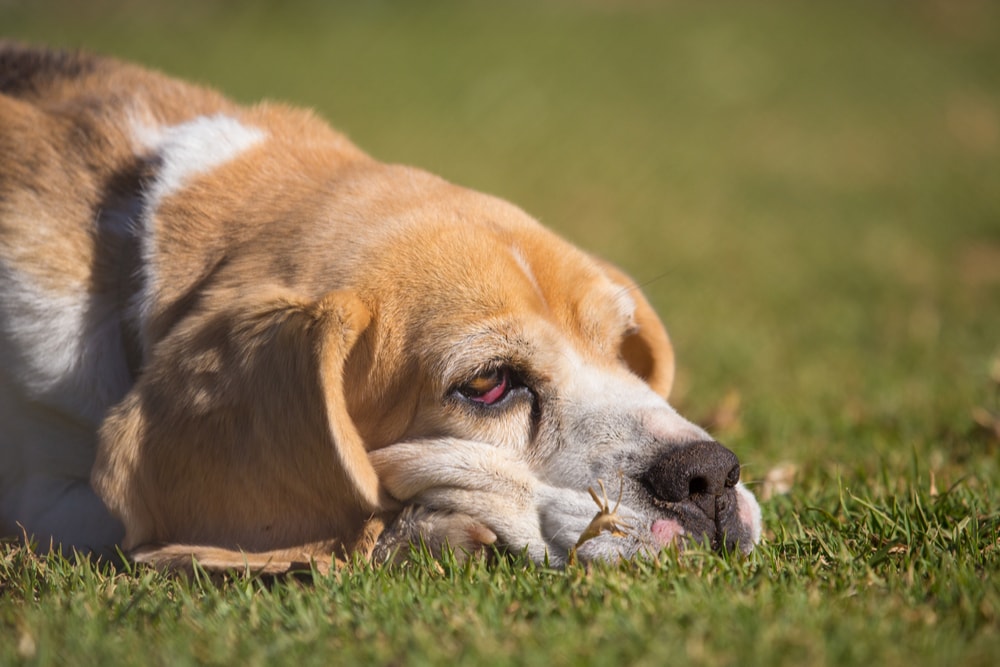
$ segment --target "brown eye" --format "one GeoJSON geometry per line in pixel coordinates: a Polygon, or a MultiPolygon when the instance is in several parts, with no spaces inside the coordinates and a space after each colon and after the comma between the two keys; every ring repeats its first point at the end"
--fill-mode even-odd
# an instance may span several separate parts
{"type": "Polygon", "coordinates": [[[488,406],[496,404],[507,395],[511,387],[511,381],[509,369],[499,368],[486,372],[470,381],[459,389],[460,393],[471,401],[488,406]]]}

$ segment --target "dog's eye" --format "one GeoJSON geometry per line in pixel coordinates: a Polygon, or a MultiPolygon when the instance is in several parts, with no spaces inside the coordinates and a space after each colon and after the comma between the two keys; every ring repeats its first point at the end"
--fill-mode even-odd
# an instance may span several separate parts
{"type": "Polygon", "coordinates": [[[459,388],[459,392],[470,401],[488,406],[496,404],[505,398],[512,387],[512,378],[509,370],[501,367],[485,372],[459,388]]]}

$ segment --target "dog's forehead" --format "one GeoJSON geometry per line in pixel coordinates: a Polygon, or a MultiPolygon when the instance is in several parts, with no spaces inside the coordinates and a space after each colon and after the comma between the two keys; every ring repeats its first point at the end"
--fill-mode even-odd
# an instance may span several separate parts
{"type": "Polygon", "coordinates": [[[559,239],[557,243],[535,245],[529,253],[522,244],[514,241],[509,249],[516,265],[541,299],[552,309],[573,308],[582,319],[603,318],[610,314],[614,318],[616,326],[621,322],[631,323],[634,319],[636,304],[628,287],[615,283],[599,264],[587,255],[559,239]]]}
{"type": "MultiPolygon", "coordinates": [[[[630,325],[632,314],[629,300],[617,298],[621,292],[587,256],[573,248],[564,248],[564,257],[534,257],[524,243],[507,240],[479,246],[462,259],[467,262],[460,270],[442,270],[441,294],[433,298],[440,305],[419,310],[420,321],[410,349],[417,351],[433,382],[457,383],[496,363],[510,364],[540,378],[563,382],[582,365],[600,367],[616,365],[621,338],[630,325]]],[[[415,308],[422,297],[414,296],[415,308]]]]}
{"type": "Polygon", "coordinates": [[[493,311],[511,301],[537,301],[539,306],[557,311],[570,308],[605,319],[611,314],[627,321],[636,307],[627,286],[615,283],[598,261],[543,226],[519,208],[502,199],[457,186],[424,171],[407,166],[365,163],[346,171],[334,185],[338,194],[334,228],[348,220],[355,247],[363,248],[357,273],[381,282],[374,289],[413,287],[405,294],[407,302],[431,300],[433,306],[448,310],[467,304],[479,311],[493,311]]]}
{"type": "Polygon", "coordinates": [[[417,252],[426,251],[426,257],[415,255],[413,265],[399,267],[410,276],[420,277],[424,292],[408,296],[415,303],[426,298],[432,302],[431,315],[439,315],[446,325],[463,321],[480,322],[486,319],[516,321],[527,317],[544,319],[566,334],[592,341],[621,335],[634,321],[635,303],[627,288],[614,282],[597,261],[559,237],[539,227],[507,225],[494,219],[464,221],[461,225],[439,225],[425,242],[413,241],[417,252]]]}
{"type": "Polygon", "coordinates": [[[369,223],[357,230],[365,251],[356,274],[368,302],[372,303],[385,325],[385,335],[402,337],[401,344],[428,349],[456,345],[458,340],[502,338],[523,334],[540,336],[543,329],[587,352],[606,356],[634,322],[635,304],[628,285],[616,283],[602,263],[544,227],[519,208],[500,199],[458,187],[419,170],[399,166],[379,167],[377,186],[367,186],[352,204],[369,223]]]}

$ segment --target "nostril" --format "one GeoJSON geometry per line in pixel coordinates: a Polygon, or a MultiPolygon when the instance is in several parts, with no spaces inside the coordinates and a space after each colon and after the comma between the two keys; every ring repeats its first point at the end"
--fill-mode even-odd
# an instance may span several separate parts
{"type": "Polygon", "coordinates": [[[728,488],[734,487],[739,480],[740,468],[737,457],[728,449],[715,441],[699,441],[676,446],[654,463],[641,480],[654,496],[663,501],[675,503],[706,496],[719,496],[728,488]]]}
{"type": "Polygon", "coordinates": [[[741,471],[739,463],[736,463],[730,470],[726,478],[725,486],[728,488],[734,488],[740,479],[741,471]]]}

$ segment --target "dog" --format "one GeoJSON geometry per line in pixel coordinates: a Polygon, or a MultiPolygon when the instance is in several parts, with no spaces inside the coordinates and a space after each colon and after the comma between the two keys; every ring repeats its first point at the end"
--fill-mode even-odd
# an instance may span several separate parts
{"type": "Polygon", "coordinates": [[[571,561],[614,560],[697,543],[748,554],[761,537],[760,508],[741,481],[738,457],[668,405],[675,363],[667,332],[645,296],[624,272],[568,243],[507,202],[459,187],[417,169],[377,162],[308,111],[270,103],[240,107],[218,93],[107,57],[3,43],[0,54],[0,534],[26,536],[38,546],[101,556],[123,553],[138,561],[171,568],[195,559],[210,568],[247,567],[278,570],[305,562],[326,569],[350,558],[399,559],[411,543],[465,554],[496,547],[557,566],[571,561]]]}

